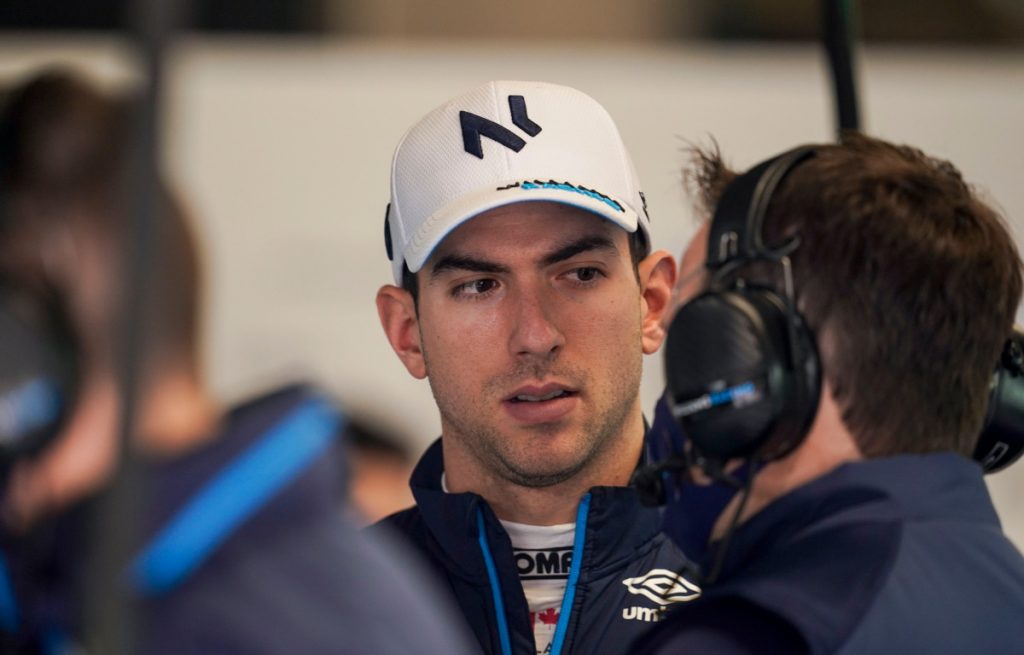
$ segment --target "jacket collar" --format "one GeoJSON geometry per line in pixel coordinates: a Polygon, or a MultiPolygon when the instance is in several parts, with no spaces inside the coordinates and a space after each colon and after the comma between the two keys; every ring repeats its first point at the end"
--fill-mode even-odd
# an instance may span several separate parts
{"type": "MultiPolygon", "coordinates": [[[[894,456],[845,464],[777,499],[738,528],[732,538],[723,567],[723,579],[773,550],[798,538],[808,530],[858,521],[891,522],[937,518],[998,526],[999,521],[989,496],[978,464],[952,452],[894,456]]],[[[705,568],[713,561],[722,543],[714,543],[704,560],[705,568]]]]}
{"type": "MultiPolygon", "coordinates": [[[[427,450],[414,470],[410,481],[413,494],[424,522],[444,552],[447,567],[457,576],[478,581],[487,579],[478,543],[477,511],[482,512],[488,532],[500,535],[502,543],[491,543],[492,547],[500,551],[510,547],[507,536],[496,516],[484,499],[476,493],[445,493],[440,486],[443,471],[443,441],[439,438],[427,450]]],[[[642,507],[632,487],[592,487],[590,508],[587,521],[587,538],[584,553],[585,568],[598,571],[608,566],[619,566],[623,561],[635,558],[637,551],[660,532],[661,515],[659,509],[642,507]]]]}

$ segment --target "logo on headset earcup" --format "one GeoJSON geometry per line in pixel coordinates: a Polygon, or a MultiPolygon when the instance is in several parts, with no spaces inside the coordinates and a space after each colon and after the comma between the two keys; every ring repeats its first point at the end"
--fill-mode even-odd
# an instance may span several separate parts
{"type": "Polygon", "coordinates": [[[815,417],[820,388],[820,376],[815,343],[795,312],[790,310],[780,296],[769,289],[748,287],[706,292],[680,308],[669,329],[664,350],[668,398],[674,415],[700,455],[721,461],[756,454],[767,459],[779,458],[797,446],[815,417]]]}

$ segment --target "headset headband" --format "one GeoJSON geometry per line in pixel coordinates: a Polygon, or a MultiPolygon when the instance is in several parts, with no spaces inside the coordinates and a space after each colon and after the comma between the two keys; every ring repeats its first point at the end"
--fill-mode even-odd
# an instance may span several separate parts
{"type": "Polygon", "coordinates": [[[815,154],[816,146],[804,145],[790,150],[757,165],[738,177],[726,187],[717,205],[710,228],[706,266],[710,271],[717,271],[728,265],[737,265],[758,259],[778,260],[792,252],[800,242],[797,236],[776,248],[766,248],[763,239],[763,223],[769,202],[778,186],[791,170],[815,154]]]}

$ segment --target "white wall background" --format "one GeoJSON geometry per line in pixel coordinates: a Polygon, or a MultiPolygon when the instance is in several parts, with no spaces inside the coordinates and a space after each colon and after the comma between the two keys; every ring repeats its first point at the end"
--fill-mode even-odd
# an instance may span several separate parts
{"type": "MultiPolygon", "coordinates": [[[[184,40],[170,59],[166,117],[167,169],[194,207],[209,259],[208,363],[214,386],[228,400],[290,378],[309,377],[321,382],[352,406],[377,416],[404,432],[419,450],[438,434],[439,424],[427,383],[411,379],[387,345],[378,324],[373,299],[378,286],[391,280],[382,238],[391,151],[408,125],[444,100],[491,78],[539,79],[576,86],[601,101],[617,121],[639,169],[652,214],[655,245],[680,253],[693,229],[691,205],[679,186],[684,143],[715,137],[732,163],[741,168],[798,142],[832,139],[832,110],[828,78],[817,46],[644,46],[532,43],[418,44],[359,41],[242,41],[184,40]]],[[[1024,51],[910,50],[867,48],[859,54],[862,109],[868,132],[948,158],[1003,208],[1020,242],[1024,232],[1024,129],[1024,51]]],[[[71,62],[114,82],[132,78],[131,55],[123,43],[4,36],[0,41],[0,74],[4,79],[44,62],[71,62]]],[[[1011,538],[1024,546],[1024,463],[989,480],[1011,538]]],[[[643,393],[648,408],[661,390],[661,361],[648,358],[643,393]]]]}

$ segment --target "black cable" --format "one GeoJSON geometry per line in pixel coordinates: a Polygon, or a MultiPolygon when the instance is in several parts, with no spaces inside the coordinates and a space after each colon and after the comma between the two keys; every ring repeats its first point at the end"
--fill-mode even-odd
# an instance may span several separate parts
{"type": "Polygon", "coordinates": [[[702,579],[702,586],[714,584],[721,572],[732,537],[737,528],[752,491],[752,483],[761,462],[750,460],[749,468],[740,493],[740,501],[731,519],[725,534],[720,542],[711,573],[702,579]]]}
{"type": "Polygon", "coordinates": [[[130,23],[141,66],[141,92],[135,104],[125,179],[125,198],[133,219],[124,259],[127,270],[120,293],[118,372],[119,428],[116,469],[112,480],[98,501],[83,590],[83,639],[86,652],[116,655],[133,653],[138,618],[132,592],[124,572],[137,544],[140,514],[147,489],[133,450],[141,378],[140,363],[145,347],[143,326],[151,272],[150,265],[154,227],[162,220],[158,171],[161,93],[163,82],[163,55],[185,4],[174,0],[143,0],[128,5],[132,11],[130,23]]]}
{"type": "Polygon", "coordinates": [[[858,98],[852,51],[853,35],[852,17],[853,11],[853,0],[822,0],[822,39],[827,55],[832,78],[836,113],[836,124],[837,134],[845,130],[861,130],[858,102],[858,98]]]}

